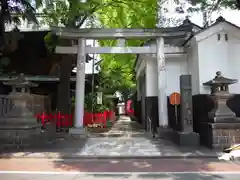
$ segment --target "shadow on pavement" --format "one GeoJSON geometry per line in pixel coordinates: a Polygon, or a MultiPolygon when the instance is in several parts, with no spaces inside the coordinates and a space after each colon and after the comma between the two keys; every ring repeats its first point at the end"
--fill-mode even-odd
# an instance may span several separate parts
{"type": "Polygon", "coordinates": [[[222,171],[226,170],[233,171],[237,168],[239,171],[239,167],[234,166],[230,166],[228,164],[224,164],[224,167],[220,166],[219,162],[211,160],[201,160],[191,159],[187,160],[181,159],[127,159],[111,159],[99,160],[101,159],[95,160],[79,160],[75,161],[67,159],[63,159],[59,161],[55,161],[55,167],[66,171],[95,172],[100,172],[98,173],[107,172],[164,172],[201,172],[222,171]],[[226,168],[228,166],[230,167],[226,168]]]}
{"type": "Polygon", "coordinates": [[[25,158],[23,157],[36,158],[63,158],[72,154],[73,155],[78,153],[85,146],[87,139],[88,138],[85,138],[77,139],[68,135],[63,134],[59,134],[61,135],[55,140],[51,142],[49,142],[45,144],[41,144],[41,146],[35,147],[32,146],[28,147],[19,147],[21,148],[13,147],[1,147],[0,152],[0,157],[3,158],[25,158]]]}
{"type": "Polygon", "coordinates": [[[150,179],[148,178],[157,179],[170,179],[171,177],[171,180],[213,180],[222,179],[225,177],[218,175],[210,174],[192,173],[184,173],[184,172],[180,174],[176,173],[172,174],[154,174],[138,175],[138,178],[141,179],[150,179]]]}

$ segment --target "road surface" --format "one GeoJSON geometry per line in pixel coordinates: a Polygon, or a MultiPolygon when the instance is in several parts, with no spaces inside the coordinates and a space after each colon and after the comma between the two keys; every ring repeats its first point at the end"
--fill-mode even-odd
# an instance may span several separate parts
{"type": "Polygon", "coordinates": [[[63,160],[45,159],[17,158],[19,159],[0,159],[0,180],[30,180],[34,179],[43,180],[83,180],[128,180],[143,179],[147,180],[150,179],[173,180],[238,180],[240,176],[240,165],[236,162],[224,162],[213,159],[146,159],[90,159],[81,160],[67,159],[63,160]]]}
{"type": "Polygon", "coordinates": [[[220,161],[214,158],[212,159],[164,159],[160,158],[140,159],[75,159],[53,159],[19,158],[14,159],[0,159],[0,171],[34,171],[47,172],[45,171],[54,172],[117,172],[183,172],[202,171],[211,172],[215,171],[228,172],[228,171],[235,172],[240,172],[240,164],[236,162],[230,162],[220,161]]]}
{"type": "Polygon", "coordinates": [[[115,173],[109,174],[104,173],[100,174],[93,173],[81,174],[62,174],[64,173],[56,174],[40,174],[42,173],[36,174],[38,173],[31,174],[27,173],[15,174],[7,174],[1,173],[0,175],[0,179],[3,180],[35,180],[158,180],[211,180],[239,180],[240,174],[240,173],[236,174],[230,173],[202,173],[198,172],[192,173],[186,172],[188,173],[133,173],[118,173],[120,174],[115,173]]]}

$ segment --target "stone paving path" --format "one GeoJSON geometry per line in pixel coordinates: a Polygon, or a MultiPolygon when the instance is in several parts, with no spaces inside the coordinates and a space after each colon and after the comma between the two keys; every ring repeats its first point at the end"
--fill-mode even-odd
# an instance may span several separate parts
{"type": "Polygon", "coordinates": [[[181,148],[165,140],[159,139],[153,139],[151,135],[143,130],[143,128],[137,122],[131,121],[129,117],[121,116],[108,133],[105,133],[109,136],[103,137],[93,137],[88,139],[83,147],[77,154],[81,155],[94,156],[180,156],[197,155],[201,156],[202,155],[206,155],[207,152],[209,156],[216,156],[218,153],[208,150],[204,148],[181,148]]]}
{"type": "Polygon", "coordinates": [[[85,139],[77,139],[69,138],[65,140],[59,140],[53,144],[51,144],[47,147],[41,149],[29,151],[20,150],[16,152],[12,153],[7,152],[0,155],[3,157],[22,157],[59,158],[63,157],[67,158],[73,158],[84,157],[88,158],[93,157],[93,158],[108,157],[147,157],[175,157],[200,156],[217,157],[222,153],[215,152],[205,148],[185,148],[177,146],[167,141],[160,139],[153,139],[150,134],[146,133],[137,122],[132,122],[129,117],[121,116],[111,129],[107,134],[108,135],[103,137],[95,136],[91,136],[85,139]]]}
{"type": "Polygon", "coordinates": [[[122,116],[114,125],[111,130],[107,133],[105,137],[93,137],[88,139],[85,145],[78,154],[84,155],[107,156],[122,156],[120,155],[129,156],[147,156],[145,155],[154,156],[158,156],[162,154],[159,149],[160,141],[154,141],[150,138],[148,138],[146,134],[139,124],[131,121],[129,117],[122,116]]]}

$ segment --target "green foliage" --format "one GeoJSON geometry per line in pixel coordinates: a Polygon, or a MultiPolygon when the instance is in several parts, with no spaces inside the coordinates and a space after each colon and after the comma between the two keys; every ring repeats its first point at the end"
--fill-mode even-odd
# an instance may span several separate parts
{"type": "MultiPolygon", "coordinates": [[[[153,28],[156,26],[157,10],[157,0],[143,0],[139,1],[133,0],[123,0],[116,6],[106,7],[102,9],[97,11],[97,18],[100,22],[103,27],[108,28],[153,28]]],[[[135,86],[135,82],[134,63],[136,59],[136,55],[130,54],[105,54],[101,56],[102,62],[100,63],[101,73],[100,72],[101,80],[101,87],[105,93],[113,93],[116,91],[120,91],[124,93],[128,94],[134,90],[135,86]]],[[[116,40],[103,40],[98,42],[102,46],[112,46],[116,45],[116,40]]],[[[144,42],[139,40],[127,40],[126,43],[127,46],[139,46],[144,42]]],[[[107,3],[107,0],[103,1],[107,3]]]]}
{"type": "Polygon", "coordinates": [[[46,7],[43,11],[46,16],[44,20],[44,22],[52,26],[57,26],[61,25],[67,27],[79,28],[85,23],[87,19],[93,15],[96,11],[106,7],[118,4],[117,0],[109,0],[105,2],[106,1],[98,0],[87,0],[86,2],[82,2],[79,0],[51,0],[51,1],[46,7]]]}
{"type": "MultiPolygon", "coordinates": [[[[96,14],[97,13],[107,7],[114,7],[119,5],[117,4],[121,4],[121,1],[115,0],[109,0],[105,1],[99,0],[88,0],[84,3],[79,0],[50,0],[50,1],[47,5],[43,10],[44,14],[44,18],[41,22],[41,24],[47,24],[51,26],[61,26],[73,28],[81,28],[84,23],[85,23],[87,27],[91,27],[96,26],[96,22],[92,22],[96,14]]],[[[50,33],[46,36],[45,41],[46,45],[49,51],[52,52],[56,45],[59,42],[56,37],[55,37],[50,33]]]]}
{"type": "Polygon", "coordinates": [[[194,5],[200,5],[200,6],[202,10],[207,9],[214,11],[220,9],[220,8],[224,8],[239,9],[239,1],[237,0],[216,0],[212,1],[204,0],[190,0],[190,2],[194,5]]]}
{"type": "MultiPolygon", "coordinates": [[[[77,28],[81,27],[83,23],[90,21],[94,19],[100,22],[101,27],[108,28],[154,28],[156,23],[157,13],[157,0],[91,0],[87,0],[85,4],[78,0],[52,0],[50,4],[44,9],[44,14],[46,15],[45,22],[53,26],[57,26],[61,25],[67,27],[77,28]]],[[[134,63],[137,55],[117,55],[111,54],[109,55],[102,55],[101,57],[103,60],[100,65],[101,71],[101,87],[104,93],[113,93],[117,90],[127,93],[131,92],[135,88],[134,69],[134,63]]],[[[50,50],[54,48],[54,46],[58,41],[48,34],[45,39],[47,45],[50,50]]],[[[139,46],[144,42],[139,40],[127,40],[127,46],[139,46]]],[[[113,40],[101,41],[99,42],[101,46],[112,46],[117,42],[113,40]]],[[[96,28],[97,21],[91,23],[91,28],[94,23],[96,28]]]]}
{"type": "Polygon", "coordinates": [[[44,38],[45,44],[48,50],[48,51],[53,53],[57,44],[59,43],[59,38],[55,35],[53,33],[49,32],[44,38]]]}
{"type": "Polygon", "coordinates": [[[93,112],[102,112],[106,110],[110,109],[112,104],[111,99],[107,98],[104,95],[103,98],[103,104],[97,104],[97,100],[96,102],[97,97],[97,93],[90,93],[86,95],[85,96],[85,110],[89,111],[87,112],[92,112],[93,109],[93,112]]]}
{"type": "Polygon", "coordinates": [[[16,25],[20,24],[20,17],[23,17],[21,18],[26,19],[35,23],[38,23],[35,14],[36,13],[35,8],[37,8],[42,4],[42,0],[1,0],[0,3],[0,50],[2,50],[4,48],[5,44],[5,40],[3,35],[5,31],[5,24],[8,23],[15,23],[16,25]],[[34,3],[35,3],[35,7],[31,5],[34,3]]]}
{"type": "Polygon", "coordinates": [[[6,0],[1,0],[0,16],[0,20],[6,22],[11,22],[20,23],[19,17],[21,16],[22,17],[28,19],[28,20],[33,22],[38,23],[38,22],[35,15],[36,12],[35,9],[36,8],[40,7],[42,4],[42,0],[10,0],[12,1],[6,0]],[[35,7],[31,4],[35,3],[35,7]]]}

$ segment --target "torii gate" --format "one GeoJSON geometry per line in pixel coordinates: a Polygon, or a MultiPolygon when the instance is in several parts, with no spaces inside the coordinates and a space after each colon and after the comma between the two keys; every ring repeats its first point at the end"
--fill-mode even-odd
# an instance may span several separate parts
{"type": "MultiPolygon", "coordinates": [[[[57,46],[56,49],[56,53],[67,54],[77,54],[77,62],[76,85],[76,104],[74,128],[73,127],[70,131],[71,134],[83,134],[84,132],[83,126],[84,104],[85,74],[85,66],[86,54],[109,54],[113,53],[122,54],[156,54],[158,69],[158,104],[159,108],[158,112],[159,116],[159,126],[168,126],[167,106],[166,83],[166,71],[165,67],[164,44],[164,38],[172,39],[181,38],[186,38],[190,31],[189,26],[181,26],[177,28],[167,28],[145,29],[88,29],[80,29],[58,28],[52,28],[52,31],[62,38],[69,39],[78,40],[78,45],[69,47],[57,46]],[[120,46],[114,47],[92,47],[86,46],[86,39],[119,39],[123,40],[120,46]],[[125,47],[123,43],[125,39],[156,39],[156,46],[130,47],[125,47]]],[[[182,53],[180,52],[171,52],[174,53],[182,53]]]]}

